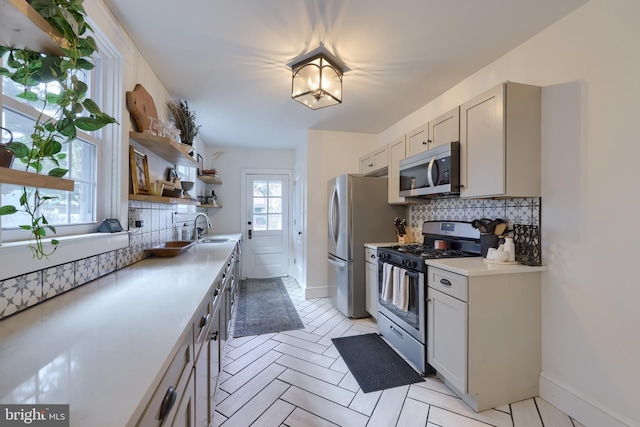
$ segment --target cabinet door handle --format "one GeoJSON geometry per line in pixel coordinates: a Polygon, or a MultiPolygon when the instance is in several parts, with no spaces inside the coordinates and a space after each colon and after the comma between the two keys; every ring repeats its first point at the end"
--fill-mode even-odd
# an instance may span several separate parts
{"type": "Polygon", "coordinates": [[[440,279],[440,283],[446,286],[452,286],[451,282],[449,280],[442,278],[444,279],[440,279]]]}
{"type": "Polygon", "coordinates": [[[422,143],[423,145],[427,145],[428,143],[428,141],[423,141],[422,143]]]}
{"type": "Polygon", "coordinates": [[[211,333],[210,339],[214,341],[217,341],[219,331],[218,331],[211,333]]]}
{"type": "Polygon", "coordinates": [[[174,406],[177,396],[176,390],[171,386],[170,386],[167,391],[162,401],[160,409],[159,418],[160,421],[164,421],[165,418],[174,406]]]}
{"type": "Polygon", "coordinates": [[[213,293],[214,298],[215,297],[219,295],[220,291],[218,288],[216,288],[213,293]]]}
{"type": "Polygon", "coordinates": [[[432,301],[432,299],[430,298],[428,298],[426,299],[427,303],[431,303],[432,301]]]}
{"type": "Polygon", "coordinates": [[[377,256],[373,254],[369,256],[371,257],[369,258],[375,259],[376,257],[377,256]]]}

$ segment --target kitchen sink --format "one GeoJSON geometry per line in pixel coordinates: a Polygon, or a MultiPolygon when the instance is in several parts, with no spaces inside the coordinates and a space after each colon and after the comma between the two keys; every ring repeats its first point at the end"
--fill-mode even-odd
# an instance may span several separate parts
{"type": "Polygon", "coordinates": [[[203,238],[198,241],[200,243],[225,243],[230,241],[229,239],[223,238],[203,238]]]}
{"type": "Polygon", "coordinates": [[[150,248],[146,248],[145,250],[155,256],[162,257],[173,257],[185,252],[191,248],[196,242],[194,241],[169,241],[150,248]]]}

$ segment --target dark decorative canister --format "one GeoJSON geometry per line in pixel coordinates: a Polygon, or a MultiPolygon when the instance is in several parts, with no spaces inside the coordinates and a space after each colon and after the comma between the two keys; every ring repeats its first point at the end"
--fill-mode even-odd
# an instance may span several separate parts
{"type": "Polygon", "coordinates": [[[13,137],[12,132],[2,126],[2,142],[0,142],[0,167],[5,167],[10,168],[12,165],[15,156],[13,152],[9,149],[7,144],[9,144],[13,141],[13,137]],[[5,143],[5,134],[8,134],[9,138],[7,143],[5,143]]]}

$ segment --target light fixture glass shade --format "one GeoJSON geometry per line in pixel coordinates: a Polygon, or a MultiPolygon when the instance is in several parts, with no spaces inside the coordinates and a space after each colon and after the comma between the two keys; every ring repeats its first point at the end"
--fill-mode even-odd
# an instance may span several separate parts
{"type": "Polygon", "coordinates": [[[301,103],[314,110],[341,103],[342,101],[342,70],[334,64],[323,55],[319,54],[303,61],[292,66],[293,75],[292,80],[292,98],[301,103]]]}

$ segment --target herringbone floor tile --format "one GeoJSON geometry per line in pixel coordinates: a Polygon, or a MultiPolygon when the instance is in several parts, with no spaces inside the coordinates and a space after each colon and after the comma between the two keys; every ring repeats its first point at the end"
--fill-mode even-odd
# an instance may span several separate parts
{"type": "Polygon", "coordinates": [[[476,413],[435,377],[427,377],[425,382],[372,393],[363,393],[332,343],[331,338],[377,332],[375,319],[347,319],[325,298],[306,300],[296,281],[290,278],[282,278],[306,329],[251,337],[233,338],[228,341],[220,380],[216,411],[216,426],[229,427],[267,426],[308,427],[342,426],[397,427],[419,426],[424,427],[470,427],[507,426],[584,427],[542,399],[536,398],[476,413]]]}

